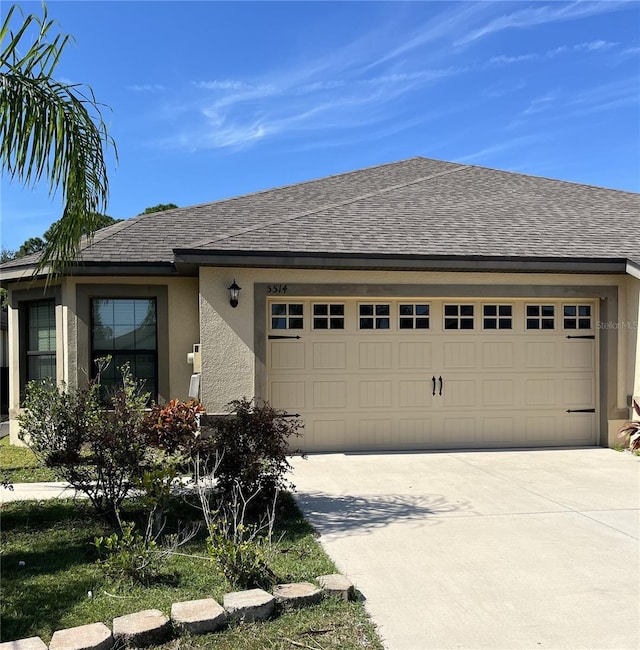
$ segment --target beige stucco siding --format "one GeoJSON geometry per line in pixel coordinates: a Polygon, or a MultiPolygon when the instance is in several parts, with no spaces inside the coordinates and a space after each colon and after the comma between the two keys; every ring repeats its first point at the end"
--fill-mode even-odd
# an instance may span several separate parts
{"type": "MultiPolygon", "coordinates": [[[[168,344],[169,385],[167,398],[187,399],[192,366],[187,363],[187,354],[192,351],[193,343],[198,343],[199,331],[198,306],[198,278],[146,278],[68,278],[63,293],[63,299],[68,311],[65,323],[69,338],[69,359],[68,380],[72,383],[86,381],[88,373],[84,363],[79,362],[76,353],[77,349],[88,348],[89,342],[86,338],[86,333],[79,332],[76,298],[78,285],[127,285],[131,287],[153,285],[167,288],[168,296],[168,344]]],[[[159,349],[159,355],[165,354],[164,350],[159,349]]],[[[159,347],[163,344],[160,340],[159,347]]]]}

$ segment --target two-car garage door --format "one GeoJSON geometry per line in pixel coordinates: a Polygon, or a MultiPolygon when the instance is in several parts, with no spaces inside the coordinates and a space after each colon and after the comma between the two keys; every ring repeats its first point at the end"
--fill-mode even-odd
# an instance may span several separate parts
{"type": "Polygon", "coordinates": [[[351,450],[477,448],[589,445],[596,442],[596,303],[549,300],[492,300],[400,299],[298,299],[267,301],[268,343],[267,347],[268,399],[275,407],[300,414],[305,424],[302,446],[307,451],[351,450]]]}

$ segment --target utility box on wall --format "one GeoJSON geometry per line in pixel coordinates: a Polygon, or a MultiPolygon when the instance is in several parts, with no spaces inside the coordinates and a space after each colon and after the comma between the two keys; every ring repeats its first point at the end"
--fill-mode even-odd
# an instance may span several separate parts
{"type": "Polygon", "coordinates": [[[193,345],[193,351],[187,354],[187,362],[193,365],[193,373],[201,373],[201,362],[200,343],[198,343],[193,345]]]}

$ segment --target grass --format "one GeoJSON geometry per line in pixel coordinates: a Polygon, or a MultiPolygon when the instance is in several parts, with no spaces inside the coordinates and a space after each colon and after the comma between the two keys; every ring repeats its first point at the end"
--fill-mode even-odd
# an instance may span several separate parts
{"type": "MultiPolygon", "coordinates": [[[[16,502],[3,505],[2,515],[2,557],[1,576],[2,592],[0,641],[6,641],[38,635],[47,643],[55,630],[100,621],[110,624],[114,617],[148,608],[157,608],[169,615],[172,602],[210,596],[221,602],[224,593],[238,589],[225,579],[207,557],[204,535],[195,538],[179,552],[198,557],[172,556],[168,562],[165,576],[147,587],[128,582],[113,582],[105,578],[96,561],[98,557],[93,541],[96,536],[111,533],[111,528],[93,515],[87,503],[74,503],[70,500],[54,500],[43,502],[16,502]]],[[[231,627],[216,634],[181,638],[160,646],[164,650],[195,648],[216,648],[228,650],[316,648],[325,649],[383,648],[360,602],[344,603],[334,599],[328,599],[318,606],[282,615],[268,622],[231,627]]],[[[271,566],[281,582],[312,580],[318,575],[336,572],[335,567],[318,543],[313,530],[304,519],[290,495],[284,495],[279,510],[276,539],[282,534],[271,566]]],[[[177,509],[183,522],[189,508],[182,502],[177,509]]],[[[126,519],[135,516],[133,511],[122,516],[126,519]]]]}
{"type": "Polygon", "coordinates": [[[0,479],[6,480],[10,483],[33,482],[44,482],[62,480],[54,471],[48,468],[44,467],[29,448],[16,446],[9,443],[9,437],[7,436],[0,440],[0,479]]]}

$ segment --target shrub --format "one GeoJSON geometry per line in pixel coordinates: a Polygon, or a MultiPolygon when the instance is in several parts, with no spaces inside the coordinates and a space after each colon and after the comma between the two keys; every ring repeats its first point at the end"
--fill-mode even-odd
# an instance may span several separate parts
{"type": "Polygon", "coordinates": [[[84,493],[98,512],[113,517],[122,502],[132,489],[136,478],[141,476],[148,459],[147,447],[140,431],[148,395],[142,394],[126,363],[121,369],[123,382],[121,386],[114,388],[104,401],[100,394],[100,384],[94,380],[87,389],[77,390],[64,387],[60,390],[52,380],[29,383],[26,390],[25,411],[19,418],[21,429],[20,437],[26,442],[45,466],[53,468],[78,491],[84,493]]]}
{"type": "Polygon", "coordinates": [[[147,584],[158,575],[161,564],[156,541],[133,531],[136,525],[132,522],[121,522],[121,534],[114,533],[106,537],[95,537],[94,544],[102,558],[97,562],[107,577],[116,580],[130,579],[141,584],[147,584]]]}
{"type": "MultiPolygon", "coordinates": [[[[618,435],[628,444],[630,451],[635,452],[640,452],[640,421],[632,421],[626,422],[620,430],[618,435]]],[[[633,403],[633,407],[637,416],[640,417],[640,406],[634,398],[633,403]]]]}
{"type": "Polygon", "coordinates": [[[199,425],[198,416],[205,411],[196,399],[185,402],[178,400],[171,400],[166,406],[155,405],[144,419],[143,428],[148,443],[165,451],[171,453],[177,452],[190,454],[193,447],[196,442],[199,425]]]}
{"type": "Polygon", "coordinates": [[[290,439],[300,435],[301,421],[284,417],[286,413],[273,408],[267,403],[258,404],[253,400],[242,399],[231,402],[229,406],[233,414],[220,422],[211,438],[202,440],[197,449],[203,456],[217,457],[216,484],[224,500],[230,501],[236,488],[240,489],[244,495],[259,493],[264,501],[271,501],[277,490],[294,488],[292,484],[284,477],[291,468],[287,457],[290,439]]]}
{"type": "Polygon", "coordinates": [[[204,518],[209,532],[207,546],[209,554],[216,562],[221,572],[229,582],[241,589],[260,587],[267,590],[277,582],[277,577],[270,567],[274,549],[272,541],[277,499],[277,492],[271,504],[262,514],[257,521],[250,521],[249,506],[258,495],[258,491],[246,496],[236,483],[228,501],[221,503],[219,510],[212,512],[204,491],[199,491],[204,518]]]}

